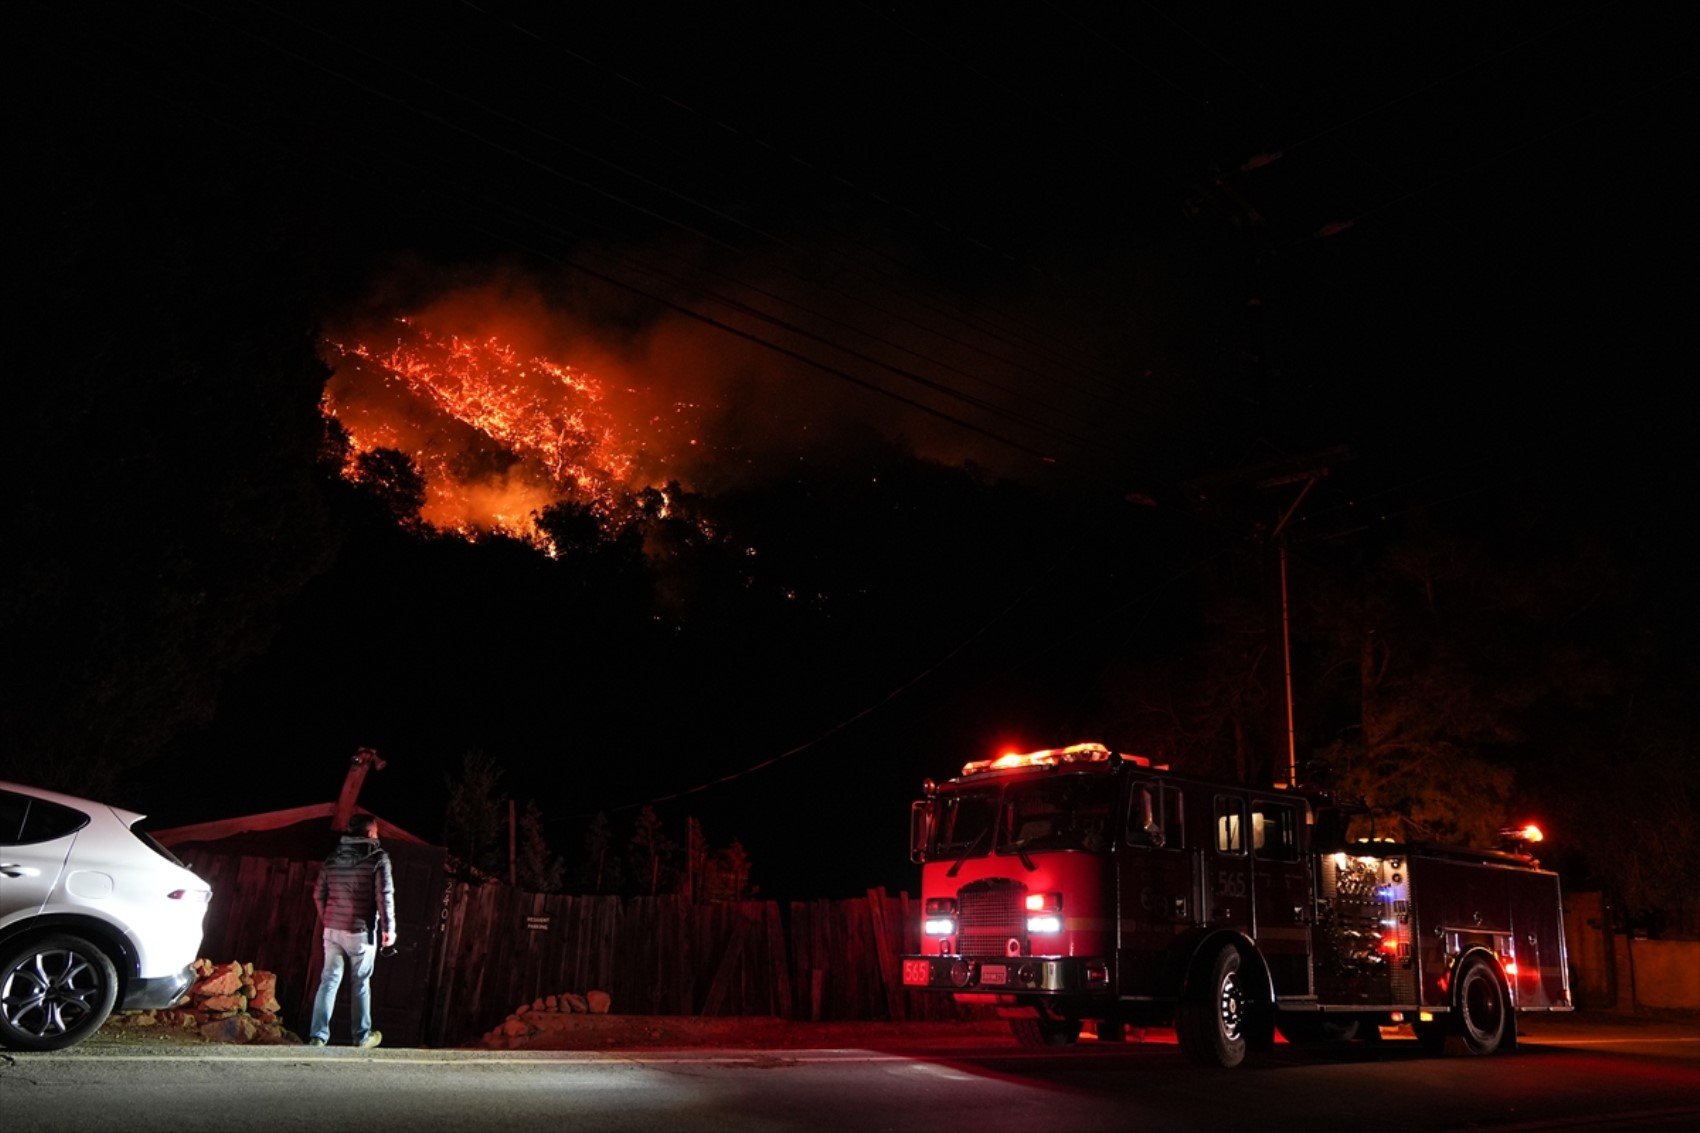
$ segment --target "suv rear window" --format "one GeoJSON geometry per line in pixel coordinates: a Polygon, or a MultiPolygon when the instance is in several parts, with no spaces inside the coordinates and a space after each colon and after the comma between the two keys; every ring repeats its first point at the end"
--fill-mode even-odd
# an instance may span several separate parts
{"type": "Polygon", "coordinates": [[[89,817],[82,812],[53,802],[7,791],[0,791],[0,845],[25,845],[51,841],[79,830],[89,822],[89,817]]]}
{"type": "Polygon", "coordinates": [[[157,854],[174,864],[184,868],[189,867],[164,845],[156,840],[151,834],[137,826],[132,826],[130,832],[157,854]]]}

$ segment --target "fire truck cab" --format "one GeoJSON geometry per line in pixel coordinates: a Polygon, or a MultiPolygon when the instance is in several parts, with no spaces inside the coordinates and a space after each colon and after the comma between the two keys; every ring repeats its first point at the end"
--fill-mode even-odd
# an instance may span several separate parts
{"type": "Polygon", "coordinates": [[[1572,1009],[1557,877],[1524,853],[1345,839],[1345,815],[1325,793],[1218,783],[1178,776],[1143,759],[1087,743],[969,763],[946,784],[928,783],[912,810],[911,856],[922,867],[922,951],[902,959],[903,984],[998,1008],[1023,1043],[1067,1046],[1090,1020],[1100,1040],[1122,1038],[1126,1027],[1173,1025],[1185,1054],[1202,1064],[1232,1066],[1273,1043],[1277,1030],[1290,1042],[1380,1037],[1380,1026],[1409,1023],[1424,1047],[1486,1054],[1515,1045],[1517,1014],[1572,1009]]]}

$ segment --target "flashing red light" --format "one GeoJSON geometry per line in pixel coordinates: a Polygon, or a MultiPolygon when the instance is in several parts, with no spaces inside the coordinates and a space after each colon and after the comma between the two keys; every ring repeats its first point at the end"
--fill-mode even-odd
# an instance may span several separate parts
{"type": "Polygon", "coordinates": [[[1531,844],[1541,842],[1545,839],[1542,831],[1535,823],[1530,823],[1517,827],[1506,827],[1499,832],[1502,841],[1531,844]]]}
{"type": "Polygon", "coordinates": [[[1006,752],[994,759],[973,761],[964,765],[962,774],[966,776],[993,771],[1000,771],[1021,768],[1055,767],[1065,764],[1111,762],[1112,754],[1104,745],[1096,743],[1081,743],[1065,747],[1024,753],[1006,752]]]}

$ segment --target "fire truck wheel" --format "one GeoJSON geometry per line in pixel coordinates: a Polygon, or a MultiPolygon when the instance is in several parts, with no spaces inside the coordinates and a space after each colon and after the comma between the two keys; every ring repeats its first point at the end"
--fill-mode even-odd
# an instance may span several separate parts
{"type": "Polygon", "coordinates": [[[1467,958],[1459,969],[1455,983],[1458,1020],[1460,1024],[1463,1049],[1471,1055],[1490,1055],[1506,1044],[1513,1027],[1508,996],[1495,968],[1484,956],[1476,955],[1467,958]]]}
{"type": "Polygon", "coordinates": [[[1200,968],[1187,993],[1177,1007],[1176,1022],[1177,1037],[1184,1053],[1196,1064],[1229,1068],[1239,1065],[1244,1059],[1248,1048],[1249,1013],[1255,1014],[1258,1008],[1248,998],[1239,977],[1241,957],[1237,949],[1230,945],[1222,948],[1208,965],[1200,968]]]}

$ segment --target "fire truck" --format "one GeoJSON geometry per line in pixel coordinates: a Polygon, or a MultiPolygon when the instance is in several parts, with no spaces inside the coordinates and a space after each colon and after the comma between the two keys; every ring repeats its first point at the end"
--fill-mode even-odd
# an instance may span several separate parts
{"type": "Polygon", "coordinates": [[[1572,1010],[1558,879],[1525,852],[1538,830],[1493,851],[1346,837],[1350,809],[1321,791],[1257,787],[1189,778],[1094,742],[970,762],[945,784],[928,783],[912,810],[911,857],[922,866],[922,950],[901,960],[903,985],[994,1007],[1024,1044],[1063,1046],[1075,1042],[1089,1023],[1101,1041],[1123,1038],[1128,1027],[1173,1026],[1185,1055],[1202,1064],[1230,1067],[1274,1043],[1277,1031],[1290,1043],[1380,1038],[1381,1027],[1408,1024],[1423,1048],[1483,1055],[1515,1046],[1518,1014],[1572,1010]]]}

